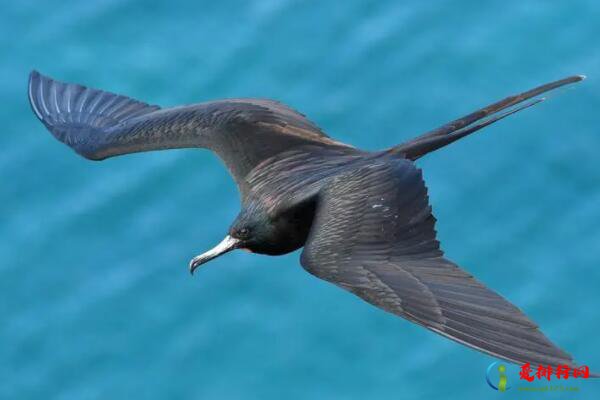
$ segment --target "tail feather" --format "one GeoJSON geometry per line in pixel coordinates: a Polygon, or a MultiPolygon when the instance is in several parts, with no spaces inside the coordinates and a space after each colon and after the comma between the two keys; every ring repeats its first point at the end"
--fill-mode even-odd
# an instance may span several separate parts
{"type": "Polygon", "coordinates": [[[543,85],[517,95],[513,95],[451,122],[443,125],[410,141],[390,149],[389,153],[400,154],[409,159],[415,160],[430,152],[434,151],[519,111],[537,104],[546,98],[534,98],[544,93],[562,86],[583,80],[586,76],[576,75],[543,85]]]}
{"type": "Polygon", "coordinates": [[[133,118],[158,110],[160,107],[148,104],[123,96],[74,84],[60,82],[42,75],[36,71],[32,71],[29,79],[28,96],[33,111],[40,120],[57,139],[73,148],[85,157],[93,159],[93,154],[86,153],[82,145],[91,135],[98,134],[100,130],[104,130],[133,118]]]}

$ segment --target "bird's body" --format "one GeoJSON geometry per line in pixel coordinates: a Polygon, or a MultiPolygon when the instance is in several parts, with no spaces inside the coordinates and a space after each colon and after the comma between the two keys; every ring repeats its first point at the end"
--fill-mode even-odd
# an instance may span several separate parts
{"type": "Polygon", "coordinates": [[[242,206],[225,239],[215,248],[193,259],[190,265],[192,271],[200,265],[228,251],[238,248],[269,255],[285,254],[303,247],[300,263],[308,272],[355,294],[372,304],[465,345],[511,362],[574,366],[572,358],[549,341],[519,309],[444,257],[436,237],[435,224],[421,172],[413,162],[418,158],[542,100],[533,98],[544,92],[583,79],[578,76],[563,79],[505,99],[400,145],[378,152],[367,152],[332,139],[301,114],[278,102],[254,99],[231,99],[165,109],[113,94],[77,85],[58,82],[34,72],[30,76],[29,97],[34,112],[55,137],[85,157],[95,160],[134,152],[189,147],[207,148],[215,152],[228,168],[239,189],[242,206]]]}
{"type": "Polygon", "coordinates": [[[243,195],[244,212],[240,215],[258,216],[258,223],[270,226],[268,238],[264,237],[261,243],[264,247],[249,247],[253,252],[273,255],[285,254],[304,246],[314,219],[317,195],[329,179],[346,169],[353,169],[377,159],[390,158],[380,154],[373,155],[350,148],[320,148],[308,145],[294,150],[286,151],[260,164],[258,168],[250,173],[247,178],[248,189],[243,195]]]}

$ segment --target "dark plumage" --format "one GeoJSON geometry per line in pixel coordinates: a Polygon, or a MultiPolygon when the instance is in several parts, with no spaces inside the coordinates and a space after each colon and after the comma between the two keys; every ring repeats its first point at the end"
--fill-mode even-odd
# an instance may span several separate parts
{"type": "Polygon", "coordinates": [[[404,144],[379,152],[367,152],[333,140],[302,115],[282,104],[271,100],[231,99],[165,109],[128,98],[74,84],[64,84],[32,71],[29,84],[29,97],[34,113],[55,137],[84,157],[95,160],[141,151],[194,147],[211,149],[222,159],[235,180],[241,193],[242,209],[222,243],[205,254],[195,257],[190,264],[191,271],[211,259],[236,248],[244,248],[257,253],[273,255],[285,254],[304,246],[300,262],[308,272],[351,292],[378,307],[414,322],[451,339],[499,358],[518,363],[574,365],[571,356],[552,344],[520,310],[444,257],[436,239],[435,224],[421,172],[412,161],[543,99],[535,97],[546,91],[581,80],[581,76],[573,76],[506,99],[434,130],[404,144]]]}

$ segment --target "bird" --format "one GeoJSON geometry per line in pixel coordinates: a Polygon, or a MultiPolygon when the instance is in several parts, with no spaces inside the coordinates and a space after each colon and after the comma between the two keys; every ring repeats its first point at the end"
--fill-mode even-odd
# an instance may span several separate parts
{"type": "Polygon", "coordinates": [[[378,308],[408,320],[449,339],[502,360],[518,364],[578,367],[571,356],[548,339],[525,313],[445,256],[437,239],[433,214],[422,172],[415,162],[422,157],[504,118],[546,100],[543,93],[584,80],[584,75],[570,76],[503,99],[402,143],[380,151],[366,151],[332,138],[302,114],[278,101],[253,98],[233,98],[167,108],[151,105],[129,97],[53,79],[34,70],[29,75],[28,95],[32,111],[52,135],[84,158],[97,161],[131,153],[180,148],[199,148],[211,150],[222,160],[236,184],[240,194],[241,210],[218,245],[190,260],[189,269],[191,273],[207,262],[235,249],[273,256],[286,254],[301,248],[300,264],[306,271],[355,295],[378,308]]]}

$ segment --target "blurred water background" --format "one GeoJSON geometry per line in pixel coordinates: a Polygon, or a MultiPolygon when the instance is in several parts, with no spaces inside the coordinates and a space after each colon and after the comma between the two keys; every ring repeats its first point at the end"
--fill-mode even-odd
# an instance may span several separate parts
{"type": "Polygon", "coordinates": [[[377,1],[312,2],[304,1],[26,1],[0,3],[0,119],[3,125],[0,150],[0,399],[177,399],[391,399],[598,398],[599,383],[578,381],[579,393],[531,394],[493,392],[484,381],[485,369],[493,359],[449,341],[374,308],[335,287],[313,278],[298,265],[299,252],[276,258],[234,252],[213,261],[191,278],[186,268],[189,258],[219,242],[239,210],[236,188],[217,158],[207,151],[187,150],[138,154],[97,163],[84,160],[52,138],[29,110],[26,93],[27,76],[32,67],[61,80],[77,82],[166,106],[230,97],[267,97],[283,101],[305,113],[333,137],[373,151],[397,143],[500,98],[570,74],[587,74],[589,79],[543,103],[419,161],[428,183],[442,243],[447,255],[524,309],[551,339],[572,353],[577,360],[600,370],[599,310],[600,208],[600,49],[600,3],[595,1],[534,1],[510,2],[447,1],[415,2],[377,1]]]}

